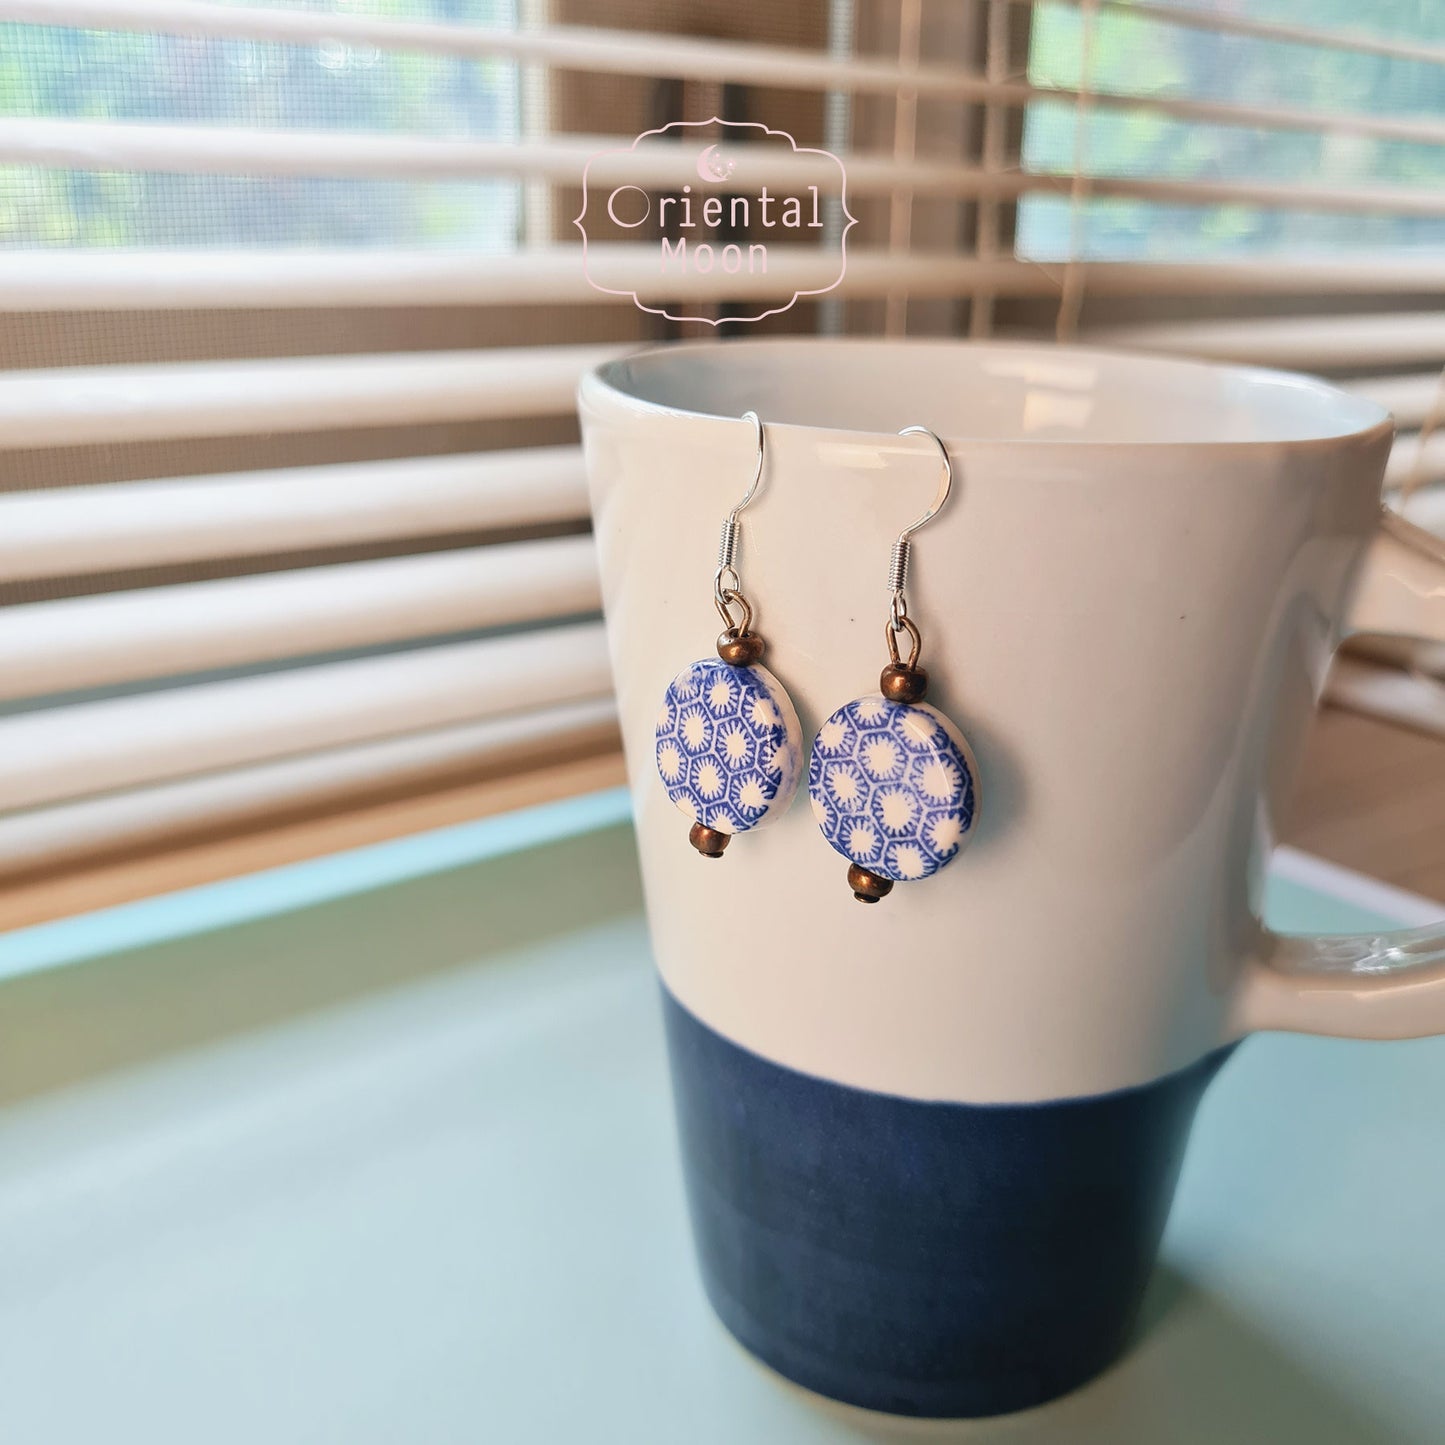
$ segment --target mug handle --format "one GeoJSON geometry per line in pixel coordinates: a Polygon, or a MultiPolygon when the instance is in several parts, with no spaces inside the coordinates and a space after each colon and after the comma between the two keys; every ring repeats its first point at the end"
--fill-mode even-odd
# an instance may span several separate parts
{"type": "MultiPolygon", "coordinates": [[[[1264,935],[1262,947],[1239,978],[1231,1014],[1234,1036],[1265,1029],[1372,1039],[1393,1039],[1445,1034],[1445,923],[1418,928],[1366,934],[1311,937],[1264,935]]],[[[1364,632],[1393,634],[1428,641],[1445,642],[1445,542],[1383,507],[1379,529],[1367,552],[1342,638],[1364,632]]]]}

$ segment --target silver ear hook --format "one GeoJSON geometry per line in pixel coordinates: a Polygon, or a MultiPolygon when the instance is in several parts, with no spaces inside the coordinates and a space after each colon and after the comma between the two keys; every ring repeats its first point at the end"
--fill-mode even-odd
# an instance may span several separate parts
{"type": "Polygon", "coordinates": [[[755,411],[747,411],[742,414],[742,419],[753,422],[756,432],[756,462],[754,474],[749,487],[741,499],[732,509],[729,515],[730,521],[736,521],[739,515],[751,502],[755,496],[763,476],[765,453],[765,445],[763,424],[755,411]]]}
{"type": "Polygon", "coordinates": [[[913,425],[899,431],[899,436],[920,435],[929,437],[938,448],[943,466],[941,487],[929,509],[919,518],[900,533],[899,541],[905,541],[940,512],[950,496],[953,482],[953,466],[945,444],[932,430],[920,425],[913,425]]]}
{"type": "Polygon", "coordinates": [[[911,536],[938,514],[950,497],[953,483],[953,465],[945,444],[932,430],[919,424],[899,430],[899,436],[922,435],[931,439],[938,449],[943,468],[940,488],[931,505],[920,517],[900,532],[890,551],[888,581],[891,594],[890,619],[886,630],[890,654],[895,664],[899,662],[896,633],[907,631],[912,641],[909,666],[916,666],[921,646],[921,638],[917,627],[909,616],[904,592],[912,549],[911,536]]]}
{"type": "Polygon", "coordinates": [[[753,611],[741,593],[741,583],[736,564],[740,527],[739,516],[754,499],[762,481],[765,462],[764,425],[756,412],[748,411],[742,414],[742,419],[751,421],[756,429],[756,466],[751,482],[743,496],[730,511],[722,523],[719,541],[717,570],[714,579],[714,595],[715,605],[727,629],[739,635],[748,631],[753,611]],[[734,604],[742,609],[741,616],[735,620],[730,609],[734,604]]]}

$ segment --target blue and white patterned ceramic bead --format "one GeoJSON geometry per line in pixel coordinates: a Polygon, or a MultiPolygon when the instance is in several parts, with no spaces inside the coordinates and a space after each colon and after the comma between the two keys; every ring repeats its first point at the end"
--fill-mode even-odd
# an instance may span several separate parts
{"type": "Polygon", "coordinates": [[[664,697],[656,728],[657,771],[672,801],[692,822],[728,835],[754,830],[783,812],[796,791],[802,772],[802,729],[791,701],[779,682],[761,665],[735,666],[714,658],[696,661],[674,678],[664,697]]]}
{"type": "Polygon", "coordinates": [[[809,792],[814,815],[829,845],[858,867],[896,882],[927,878],[951,861],[966,842],[977,814],[977,769],[970,748],[954,724],[930,705],[898,703],[874,694],[851,702],[835,711],[820,727],[809,764],[809,792]]]}

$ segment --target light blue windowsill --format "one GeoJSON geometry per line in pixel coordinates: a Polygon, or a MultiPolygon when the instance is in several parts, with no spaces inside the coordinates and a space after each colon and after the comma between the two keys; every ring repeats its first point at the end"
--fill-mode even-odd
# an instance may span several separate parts
{"type": "Polygon", "coordinates": [[[350,850],[0,934],[0,981],[38,970],[189,936],[377,889],[448,869],[473,864],[620,823],[631,817],[627,789],[619,787],[350,850]]]}

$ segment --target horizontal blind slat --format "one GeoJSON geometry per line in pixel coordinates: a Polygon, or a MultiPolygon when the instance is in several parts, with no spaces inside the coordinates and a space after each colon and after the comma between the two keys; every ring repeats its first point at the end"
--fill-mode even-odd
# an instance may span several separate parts
{"type": "Polygon", "coordinates": [[[278,815],[338,806],[382,790],[416,789],[465,771],[469,776],[534,766],[560,755],[615,746],[617,723],[615,702],[606,697],[314,754],[0,817],[0,875],[36,872],[117,850],[159,846],[189,832],[215,832],[260,824],[278,815]]]}
{"type": "MultiPolygon", "coordinates": [[[[579,186],[586,169],[590,188],[627,184],[668,188],[678,181],[678,148],[666,141],[633,147],[625,136],[558,136],[533,140],[460,139],[390,134],[24,118],[0,120],[0,163],[95,171],[145,171],[242,176],[389,179],[521,177],[579,186]]],[[[1248,204],[1264,208],[1437,217],[1445,213],[1445,200],[1434,187],[1332,185],[1271,180],[1088,175],[1090,194],[1178,205],[1248,204]]],[[[849,193],[890,196],[899,188],[934,197],[1014,199],[1033,192],[1069,192],[1072,175],[1015,170],[993,172],[974,165],[851,153],[841,155],[849,193]]],[[[765,150],[748,158],[749,185],[818,186],[821,192],[837,192],[844,182],[837,163],[822,153],[765,150]]],[[[1445,145],[1444,122],[1437,141],[1445,145]]]]}
{"type": "MultiPolygon", "coordinates": [[[[674,186],[679,176],[679,149],[669,141],[634,144],[629,137],[561,135],[538,139],[452,138],[379,132],[323,131],[36,118],[0,119],[0,163],[109,172],[145,171],[186,174],[367,179],[474,179],[504,177],[548,180],[561,185],[580,185],[586,168],[591,186],[674,186]]],[[[901,165],[886,157],[844,155],[848,191],[887,195],[901,183],[924,195],[967,195],[980,183],[977,168],[921,159],[901,165]]],[[[817,185],[822,192],[837,192],[844,184],[837,160],[824,152],[763,147],[747,158],[750,185],[817,185]]]]}
{"type": "Polygon", "coordinates": [[[286,358],[251,361],[64,368],[0,373],[0,448],[49,447],[278,432],[298,432],[357,426],[403,426],[435,422],[572,414],[579,377],[594,365],[630,350],[623,346],[558,346],[491,350],[286,358]]]}
{"type": "Polygon", "coordinates": [[[1406,519],[1438,536],[1445,537],[1445,468],[1441,468],[1441,476],[1435,481],[1422,485],[1412,492],[1407,499],[1395,494],[1388,499],[1406,519]]]}
{"type": "Polygon", "coordinates": [[[542,447],[77,487],[0,495],[0,576],[10,581],[129,570],[203,560],[260,555],[416,537],[584,521],[589,511],[580,448],[542,447]]]}
{"type": "Polygon", "coordinates": [[[36,696],[439,635],[572,616],[599,610],[600,596],[592,538],[581,535],[79,597],[0,609],[0,699],[36,696]]]}
{"type": "Polygon", "coordinates": [[[217,770],[553,705],[602,697],[610,693],[610,677],[601,623],[584,623],[515,636],[431,647],[412,652],[334,663],[123,698],[47,709],[0,719],[0,807],[16,810],[217,770]]]}
{"type": "MultiPolygon", "coordinates": [[[[1090,198],[1131,199],[1162,205],[1207,207],[1235,205],[1271,210],[1429,218],[1445,216],[1445,197],[1437,186],[1367,186],[1246,178],[1203,178],[1183,179],[1145,175],[1116,175],[1085,170],[1080,172],[1090,198]]],[[[1074,187],[1073,173],[1005,172],[997,179],[977,181],[975,194],[1016,197],[1051,192],[1067,198],[1074,187]]]]}
{"type": "MultiPolygon", "coordinates": [[[[140,252],[98,251],[0,253],[0,309],[22,311],[97,309],[126,310],[256,307],[578,304],[631,304],[631,288],[658,275],[659,248],[636,245],[589,246],[585,263],[581,246],[558,246],[483,257],[462,254],[376,251],[140,252]]],[[[895,254],[853,250],[836,294],[860,297],[881,295],[902,284],[918,295],[954,295],[985,279],[1028,287],[1043,295],[1052,283],[1023,263],[987,262],[953,253],[895,254]]],[[[811,247],[769,247],[764,272],[669,272],[665,285],[669,300],[789,299],[794,294],[826,286],[838,279],[838,256],[811,247]]]]}
{"type": "MultiPolygon", "coordinates": [[[[1218,8],[1207,10],[1149,0],[1096,0],[1100,12],[1147,18],[1175,26],[1217,34],[1343,50],[1353,53],[1445,65],[1445,47],[1416,40],[1406,40],[1354,28],[1326,28],[1299,26],[1252,18],[1233,9],[1218,8]]],[[[1013,0],[1017,4],[1033,7],[1034,0],[1013,0]]],[[[1078,6],[1083,0],[1064,0],[1078,6]]]]}
{"type": "Polygon", "coordinates": [[[1081,335],[1088,343],[1223,360],[1234,360],[1289,367],[1330,369],[1436,361],[1445,354],[1445,312],[1410,313],[1145,323],[1140,325],[1088,327],[1081,335]]]}
{"type": "MultiPolygon", "coordinates": [[[[585,268],[580,246],[537,248],[502,256],[396,251],[28,251],[0,252],[0,311],[140,310],[518,304],[630,304],[630,298],[598,290],[587,279],[614,286],[658,260],[655,247],[590,246],[585,268]]],[[[1398,294],[1445,291],[1445,260],[1431,255],[1367,252],[1353,255],[1193,262],[1103,261],[1083,263],[1088,295],[1188,295],[1273,293],[1398,294]]],[[[1044,297],[1058,294],[1064,263],[918,251],[905,255],[854,249],[836,295],[863,298],[902,288],[919,297],[958,296],[982,288],[1003,296],[1044,297]]],[[[668,281],[675,299],[773,299],[832,279],[837,262],[802,248],[771,248],[765,275],[705,275],[690,271],[668,281]]]]}
{"type": "MultiPolygon", "coordinates": [[[[1387,488],[1401,487],[1417,475],[1424,484],[1445,481],[1445,432],[1436,431],[1422,442],[1418,433],[1405,433],[1397,437],[1386,466],[1385,483],[1387,488]]],[[[1412,513],[1410,519],[1419,521],[1412,513]]]]}
{"type": "Polygon", "coordinates": [[[1332,704],[1445,737],[1445,686],[1436,681],[1425,680],[1394,667],[1383,667],[1344,654],[1335,660],[1328,678],[1325,697],[1332,704]]]}
{"type": "Polygon", "coordinates": [[[1383,377],[1344,384],[1344,389],[1384,407],[1392,413],[1398,425],[1404,428],[1418,427],[1423,424],[1442,392],[1442,379],[1438,371],[1417,374],[1383,377]]]}
{"type": "Polygon", "coordinates": [[[1135,94],[1093,89],[1086,94],[1074,88],[1020,86],[1027,94],[999,96],[1005,104],[1026,104],[1037,101],[1053,101],[1076,108],[1080,103],[1107,111],[1132,110],[1200,124],[1309,133],[1324,136],[1351,136],[1435,145],[1445,144],[1445,120],[1426,116],[1402,116],[1346,111],[1321,111],[1282,106],[1252,105],[1159,94],[1135,94]]]}

